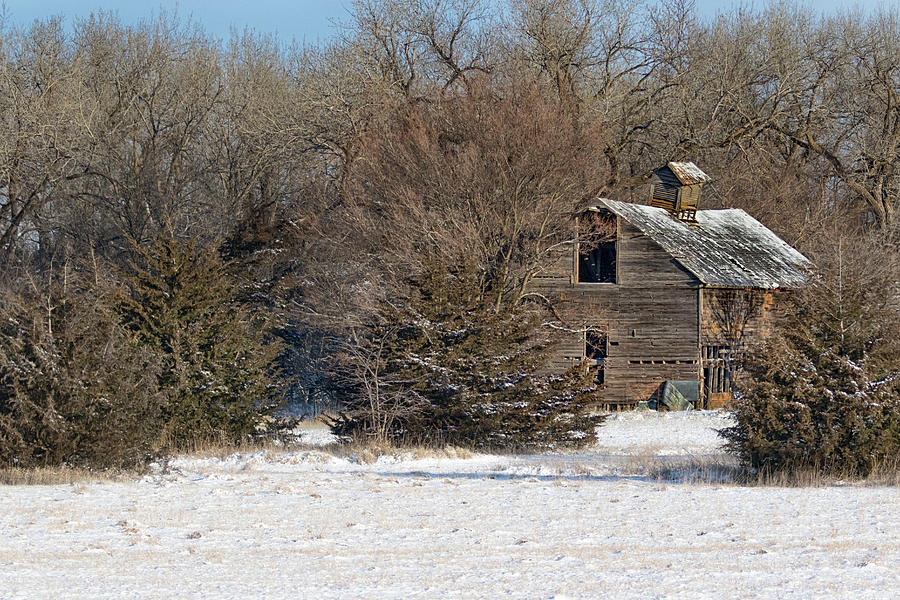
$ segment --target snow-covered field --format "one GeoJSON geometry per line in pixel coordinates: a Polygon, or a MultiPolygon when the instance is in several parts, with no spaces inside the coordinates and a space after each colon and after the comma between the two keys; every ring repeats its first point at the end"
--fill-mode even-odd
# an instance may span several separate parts
{"type": "Polygon", "coordinates": [[[643,475],[656,462],[717,455],[719,441],[712,430],[728,423],[716,412],[674,414],[636,413],[614,415],[601,429],[597,447],[574,455],[441,458],[383,457],[368,465],[315,450],[236,455],[221,459],[179,458],[167,469],[134,482],[0,488],[0,598],[648,598],[893,598],[900,587],[900,489],[853,486],[804,489],[742,487],[735,485],[665,482],[643,475]]]}

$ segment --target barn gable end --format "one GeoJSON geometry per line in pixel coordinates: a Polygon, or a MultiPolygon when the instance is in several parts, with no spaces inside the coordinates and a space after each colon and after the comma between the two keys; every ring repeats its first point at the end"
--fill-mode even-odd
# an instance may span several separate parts
{"type": "Polygon", "coordinates": [[[592,214],[614,219],[614,236],[601,239],[606,251],[590,253],[600,244],[575,241],[571,246],[558,249],[554,264],[534,280],[533,288],[562,300],[574,332],[551,359],[549,369],[560,372],[579,364],[597,369],[602,386],[602,403],[608,406],[634,406],[642,401],[659,397],[666,382],[694,382],[703,407],[725,402],[730,398],[730,359],[748,340],[768,335],[779,292],[806,285],[810,261],[742,210],[696,210],[694,221],[687,221],[666,209],[602,199],[578,218],[583,225],[592,214]],[[614,269],[614,277],[583,277],[586,261],[597,274],[614,269]],[[596,265],[597,261],[610,261],[614,264],[596,265]]]}

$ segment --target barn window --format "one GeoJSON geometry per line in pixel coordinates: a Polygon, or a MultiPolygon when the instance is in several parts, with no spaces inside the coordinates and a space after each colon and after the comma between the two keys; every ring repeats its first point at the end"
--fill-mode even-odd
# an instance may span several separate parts
{"type": "Polygon", "coordinates": [[[597,384],[604,384],[605,360],[607,356],[607,334],[598,331],[589,329],[585,333],[585,359],[592,362],[597,368],[596,380],[597,384]]]}
{"type": "Polygon", "coordinates": [[[593,211],[588,211],[579,218],[578,244],[577,279],[578,283],[616,283],[616,261],[617,257],[616,234],[616,221],[614,215],[593,211]]]}

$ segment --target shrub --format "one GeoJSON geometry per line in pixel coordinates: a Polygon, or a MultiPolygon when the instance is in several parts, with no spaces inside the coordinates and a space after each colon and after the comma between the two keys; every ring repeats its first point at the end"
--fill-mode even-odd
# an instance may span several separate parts
{"type": "Polygon", "coordinates": [[[896,375],[874,380],[867,360],[858,362],[830,347],[820,351],[812,344],[804,344],[793,335],[784,335],[755,351],[747,359],[739,396],[735,408],[736,425],[723,433],[731,446],[749,466],[764,470],[809,469],[837,475],[866,476],[877,466],[900,454],[900,378],[896,375]]]}
{"type": "Polygon", "coordinates": [[[125,275],[128,292],[118,304],[125,326],[141,345],[160,355],[162,360],[157,383],[167,396],[163,411],[163,439],[175,448],[186,447],[198,441],[237,442],[253,431],[262,417],[274,408],[278,390],[272,376],[279,345],[265,342],[261,332],[252,326],[250,315],[238,302],[236,286],[228,276],[225,265],[214,250],[198,250],[193,243],[183,244],[169,236],[161,236],[148,248],[134,247],[134,259],[125,275]]]}
{"type": "Polygon", "coordinates": [[[130,467],[145,460],[156,450],[163,398],[157,386],[158,355],[134,343],[119,324],[110,307],[108,290],[92,285],[81,287],[78,275],[66,275],[66,287],[36,284],[18,291],[7,290],[0,301],[0,465],[22,467],[71,465],[105,468],[130,467]]]}
{"type": "Polygon", "coordinates": [[[324,302],[318,313],[339,314],[348,327],[334,327],[332,389],[338,389],[347,409],[341,429],[416,443],[515,448],[572,444],[591,440],[598,417],[589,415],[594,381],[541,375],[546,350],[552,341],[546,323],[562,321],[546,306],[557,301],[532,291],[532,279],[557,264],[561,248],[574,232],[574,215],[582,205],[594,199],[611,174],[601,141],[603,132],[580,121],[568,108],[525,81],[512,81],[497,87],[482,81],[460,96],[440,96],[400,106],[364,135],[342,183],[344,242],[335,249],[333,272],[342,276],[319,287],[342,290],[339,303],[324,302]]]}
{"type": "Polygon", "coordinates": [[[736,426],[722,432],[732,448],[747,465],[764,470],[815,470],[821,473],[848,476],[864,476],[900,455],[900,308],[896,285],[898,265],[883,250],[891,247],[878,237],[855,239],[850,246],[836,234],[837,252],[832,243],[818,262],[820,270],[815,282],[797,295],[789,309],[790,316],[769,342],[751,351],[744,362],[735,409],[736,426]]]}
{"type": "Polygon", "coordinates": [[[426,277],[420,283],[423,293],[410,299],[405,306],[385,308],[380,326],[369,326],[356,333],[336,356],[337,370],[334,383],[343,389],[345,409],[335,428],[337,434],[368,435],[382,441],[433,445],[452,444],[475,448],[536,449],[581,445],[591,442],[602,417],[594,413],[596,384],[593,375],[578,367],[562,377],[540,374],[546,351],[554,341],[550,331],[540,328],[542,310],[531,304],[505,305],[498,311],[473,295],[468,302],[466,288],[458,279],[450,283],[442,278],[426,277]]]}

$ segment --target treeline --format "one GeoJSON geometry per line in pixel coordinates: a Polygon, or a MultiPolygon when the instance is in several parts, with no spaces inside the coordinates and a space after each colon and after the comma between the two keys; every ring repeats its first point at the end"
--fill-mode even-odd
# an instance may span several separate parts
{"type": "MultiPolygon", "coordinates": [[[[599,195],[642,202],[650,169],[671,160],[692,159],[715,179],[704,191],[703,207],[743,207],[823,266],[823,293],[835,292],[837,312],[815,314],[843,323],[845,306],[867,307],[856,326],[896,332],[900,187],[900,29],[897,12],[820,16],[785,3],[703,19],[684,1],[624,3],[596,0],[358,0],[332,43],[298,48],[250,32],[220,43],[189,23],[165,17],[130,27],[103,13],[78,21],[70,30],[56,20],[1,32],[0,61],[0,463],[130,465],[164,448],[187,447],[199,439],[243,440],[280,401],[344,407],[341,429],[385,439],[509,446],[577,443],[590,439],[596,419],[582,410],[597,390],[577,372],[561,378],[541,373],[541,355],[571,324],[553,300],[529,293],[528,281],[545,266],[551,248],[572,237],[572,214],[599,195]]],[[[860,336],[875,381],[899,368],[887,346],[898,338],[860,336]]]]}

